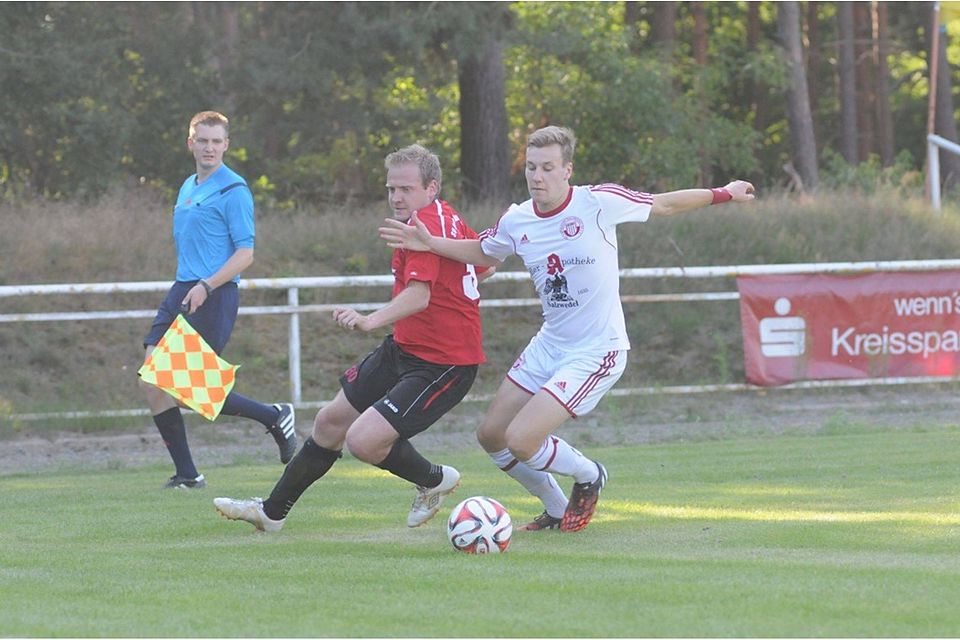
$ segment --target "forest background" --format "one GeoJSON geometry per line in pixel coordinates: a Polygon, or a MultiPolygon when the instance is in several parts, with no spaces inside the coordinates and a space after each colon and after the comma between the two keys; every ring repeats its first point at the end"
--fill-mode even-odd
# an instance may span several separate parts
{"type": "MultiPolygon", "coordinates": [[[[885,170],[910,187],[923,186],[917,173],[924,164],[934,9],[941,6],[936,134],[957,141],[954,99],[960,53],[953,3],[911,2],[516,2],[146,3],[49,2],[5,3],[0,16],[0,191],[4,199],[95,197],[119,185],[177,189],[184,176],[185,123],[196,110],[216,108],[232,118],[230,164],[249,179],[262,209],[381,199],[384,154],[416,140],[443,155],[446,199],[505,203],[524,196],[522,156],[525,134],[548,123],[570,126],[578,133],[577,178],[580,184],[614,180],[648,192],[720,184],[735,176],[750,179],[762,188],[812,189],[852,184],[867,186],[885,170]]],[[[948,188],[960,173],[957,157],[943,154],[944,179],[948,188]]]]}
{"type": "MultiPolygon", "coordinates": [[[[0,27],[0,284],[169,280],[175,268],[169,216],[173,195],[194,164],[185,148],[186,122],[198,109],[219,108],[231,117],[230,165],[251,181],[258,212],[257,259],[245,277],[387,274],[390,254],[374,231],[385,215],[383,155],[415,140],[439,152],[444,170],[443,196],[455,204],[478,231],[494,223],[506,202],[526,198],[521,159],[525,134],[547,122],[573,126],[579,137],[574,183],[617,181],[645,191],[719,185],[735,177],[752,179],[762,197],[751,207],[725,205],[621,232],[621,267],[952,258],[960,256],[960,218],[955,207],[956,157],[941,153],[945,212],[935,217],[924,199],[924,164],[930,93],[928,61],[935,3],[908,2],[184,3],[4,3],[0,27]]],[[[143,405],[134,374],[142,359],[143,321],[115,320],[98,322],[33,322],[0,324],[0,434],[24,426],[3,417],[43,411],[124,409],[143,405]]],[[[664,303],[627,307],[628,329],[638,355],[620,386],[744,382],[740,330],[736,303],[664,303]]],[[[288,398],[286,316],[243,316],[225,356],[243,365],[243,389],[263,398],[288,398]]],[[[375,337],[341,332],[321,313],[302,318],[304,399],[329,400],[340,371],[368,351],[375,337]]],[[[484,310],[487,356],[474,392],[490,393],[540,320],[537,308],[484,310]]],[[[954,99],[960,53],[952,3],[941,3],[935,133],[957,141],[954,99]]],[[[157,294],[4,298],[2,313],[156,308],[157,294]]],[[[623,293],[730,290],[733,281],[624,281],[623,293]]],[[[384,289],[301,291],[301,304],[383,302],[390,294],[384,289]]],[[[527,284],[488,283],[484,297],[531,296],[527,284]]],[[[284,291],[247,291],[244,305],[284,305],[284,291]]],[[[502,271],[523,269],[509,259],[502,271]]]]}

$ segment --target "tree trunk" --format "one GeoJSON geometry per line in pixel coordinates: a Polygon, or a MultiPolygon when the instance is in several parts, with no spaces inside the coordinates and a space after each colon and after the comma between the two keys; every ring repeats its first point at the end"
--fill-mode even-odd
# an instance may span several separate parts
{"type": "Polygon", "coordinates": [[[840,94],[841,112],[840,150],[843,157],[850,164],[858,164],[856,93],[856,79],[854,45],[853,3],[849,1],[840,1],[837,8],[839,35],[840,83],[839,90],[840,94]]]}
{"type": "Polygon", "coordinates": [[[215,47],[213,54],[213,61],[223,87],[221,107],[229,117],[235,116],[237,102],[235,93],[229,89],[234,84],[227,80],[236,63],[237,44],[239,37],[239,8],[235,2],[220,2],[215,5],[219,11],[219,17],[222,29],[219,47],[215,47]]]}
{"type": "Polygon", "coordinates": [[[707,26],[706,7],[705,2],[697,1],[689,3],[694,22],[692,49],[693,51],[693,57],[696,64],[702,67],[706,65],[708,60],[707,49],[707,26]]]}
{"type": "MultiPolygon", "coordinates": [[[[276,160],[280,158],[283,145],[279,128],[279,124],[283,119],[282,106],[277,104],[273,96],[262,96],[261,110],[264,117],[260,136],[263,160],[276,160]]],[[[268,46],[277,28],[272,13],[277,10],[279,5],[267,2],[257,2],[257,18],[258,26],[257,37],[262,45],[268,46]]]]}
{"type": "Polygon", "coordinates": [[[647,3],[652,5],[651,28],[650,38],[651,42],[659,51],[663,57],[668,58],[672,57],[674,51],[676,40],[677,2],[673,1],[662,1],[664,2],[647,3]]]}
{"type": "MultiPolygon", "coordinates": [[[[751,99],[754,117],[753,126],[756,131],[761,132],[766,130],[769,109],[768,100],[768,86],[760,80],[754,78],[749,82],[748,95],[751,99]]],[[[747,47],[750,52],[754,53],[758,51],[762,36],[762,28],[759,13],[760,2],[748,2],[747,7],[748,12],[747,19],[747,47]]]]}
{"type": "Polygon", "coordinates": [[[465,54],[460,61],[458,75],[460,93],[461,145],[461,168],[463,179],[463,194],[469,200],[486,202],[498,206],[509,204],[510,163],[507,114],[505,103],[505,72],[503,60],[503,45],[493,32],[481,50],[465,54]]]}
{"type": "Polygon", "coordinates": [[[636,0],[626,0],[624,3],[624,29],[629,35],[629,47],[632,54],[637,55],[641,54],[643,42],[640,35],[639,25],[643,11],[641,3],[636,0]]]}
{"type": "Polygon", "coordinates": [[[874,28],[874,60],[876,72],[876,105],[877,139],[882,165],[886,167],[892,165],[895,160],[893,123],[890,107],[890,74],[887,58],[889,53],[888,36],[888,9],[886,1],[873,0],[874,28]]]}
{"type": "Polygon", "coordinates": [[[803,182],[802,189],[807,190],[815,190],[819,182],[815,140],[808,96],[806,74],[803,64],[803,48],[801,38],[799,12],[799,3],[795,0],[777,3],[777,17],[779,34],[784,46],[789,69],[789,82],[786,91],[786,99],[787,113],[793,149],[793,158],[796,169],[803,182]]]}
{"type": "Polygon", "coordinates": [[[876,97],[874,93],[874,75],[872,51],[872,24],[870,6],[867,2],[854,2],[854,21],[857,91],[858,156],[861,160],[865,160],[876,151],[875,142],[875,125],[874,118],[876,97]]]}
{"type": "Polygon", "coordinates": [[[809,102],[811,107],[815,138],[822,145],[822,140],[819,105],[821,92],[820,88],[821,48],[821,33],[819,15],[819,2],[811,0],[807,4],[806,30],[808,47],[806,52],[807,56],[806,70],[807,68],[809,102]]]}

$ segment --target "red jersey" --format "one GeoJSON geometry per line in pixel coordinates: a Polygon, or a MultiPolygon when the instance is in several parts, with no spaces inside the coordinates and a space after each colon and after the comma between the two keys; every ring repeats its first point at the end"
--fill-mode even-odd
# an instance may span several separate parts
{"type": "MultiPolygon", "coordinates": [[[[479,306],[478,280],[475,267],[430,253],[397,249],[393,254],[391,266],[395,279],[392,296],[396,296],[412,279],[430,284],[431,297],[427,308],[394,323],[394,340],[404,351],[434,364],[471,365],[485,362],[479,306]]],[[[476,239],[477,235],[448,203],[438,199],[417,212],[418,218],[434,236],[458,239],[476,239]]]]}

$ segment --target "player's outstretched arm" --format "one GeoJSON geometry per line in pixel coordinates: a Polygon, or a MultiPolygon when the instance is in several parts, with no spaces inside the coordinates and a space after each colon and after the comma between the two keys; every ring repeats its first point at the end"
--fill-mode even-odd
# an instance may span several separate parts
{"type": "Polygon", "coordinates": [[[481,247],[480,240],[442,238],[431,235],[425,225],[413,214],[412,219],[414,226],[394,219],[385,219],[385,226],[379,227],[379,235],[391,248],[418,251],[428,251],[467,264],[482,266],[493,266],[499,264],[499,260],[484,253],[481,247]]]}
{"type": "Polygon", "coordinates": [[[713,204],[719,204],[730,201],[737,202],[748,202],[755,198],[755,187],[749,182],[735,179],[724,187],[711,189],[692,189],[682,190],[652,195],[653,203],[651,210],[651,215],[666,216],[673,215],[696,209],[713,204]]]}

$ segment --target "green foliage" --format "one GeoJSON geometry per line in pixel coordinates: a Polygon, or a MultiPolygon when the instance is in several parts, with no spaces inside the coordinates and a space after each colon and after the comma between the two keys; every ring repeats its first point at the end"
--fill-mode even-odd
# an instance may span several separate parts
{"type": "MultiPolygon", "coordinates": [[[[676,91],[671,66],[654,57],[639,57],[630,53],[630,37],[623,31],[621,5],[610,3],[555,3],[517,4],[519,42],[509,54],[519,69],[507,82],[510,111],[521,115],[513,124],[522,131],[527,124],[555,123],[572,127],[580,138],[576,162],[579,183],[622,182],[653,190],[669,190],[704,183],[703,166],[713,166],[726,175],[746,175],[756,169],[753,151],[759,137],[745,124],[732,121],[710,107],[703,97],[714,92],[684,94],[676,91]]],[[[722,73],[711,68],[715,79],[722,73]]]]}
{"type": "MultiPolygon", "coordinates": [[[[581,182],[619,181],[650,190],[681,188],[747,175],[763,187],[781,183],[781,167],[790,150],[782,99],[785,70],[776,32],[774,3],[760,3],[760,39],[754,49],[746,50],[746,3],[708,3],[708,64],[699,66],[691,58],[692,19],[688,6],[679,3],[677,47],[669,59],[649,45],[651,7],[641,2],[639,23],[626,25],[624,3],[359,3],[121,4],[36,2],[7,4],[0,18],[0,85],[4,97],[0,122],[0,194],[11,199],[34,193],[53,198],[103,194],[116,184],[138,182],[174,191],[191,165],[184,146],[188,116],[205,107],[225,110],[232,120],[230,164],[255,184],[256,196],[277,209],[380,197],[383,155],[395,148],[418,140],[441,153],[446,175],[444,195],[455,200],[460,194],[459,60],[474,51],[492,29],[503,41],[511,145],[519,155],[527,132],[547,122],[573,126],[581,141],[576,173],[581,182]],[[767,104],[762,118],[754,101],[758,86],[767,104]]],[[[914,170],[923,155],[926,91],[920,26],[924,11],[901,3],[891,6],[891,26],[898,39],[890,57],[897,148],[910,151],[914,170]]],[[[832,83],[822,82],[817,114],[825,121],[839,109],[832,83]]],[[[835,37],[835,20],[831,3],[819,3],[823,42],[835,37]]],[[[832,163],[823,177],[828,184],[849,184],[848,172],[832,163]]],[[[522,173],[514,169],[514,196],[525,197],[522,173]]],[[[960,45],[952,38],[947,57],[960,60],[960,45]]]]}
{"type": "Polygon", "coordinates": [[[118,160],[123,157],[123,143],[133,123],[131,115],[117,108],[129,92],[125,79],[132,71],[133,60],[123,54],[123,41],[116,36],[119,19],[113,12],[80,3],[69,3],[51,6],[41,3],[18,3],[7,6],[0,14],[0,31],[4,49],[0,66],[0,91],[4,96],[3,116],[0,120],[0,150],[6,178],[3,185],[7,195],[17,196],[35,192],[71,196],[102,192],[109,182],[109,171],[119,168],[118,160]]]}
{"type": "Polygon", "coordinates": [[[865,161],[855,165],[848,164],[839,153],[826,149],[823,154],[825,171],[822,181],[824,187],[834,190],[854,190],[861,193],[872,194],[880,190],[893,190],[903,197],[923,197],[924,177],[915,167],[914,159],[908,151],[901,151],[897,156],[893,165],[887,167],[883,167],[878,156],[872,155],[865,161]]]}

